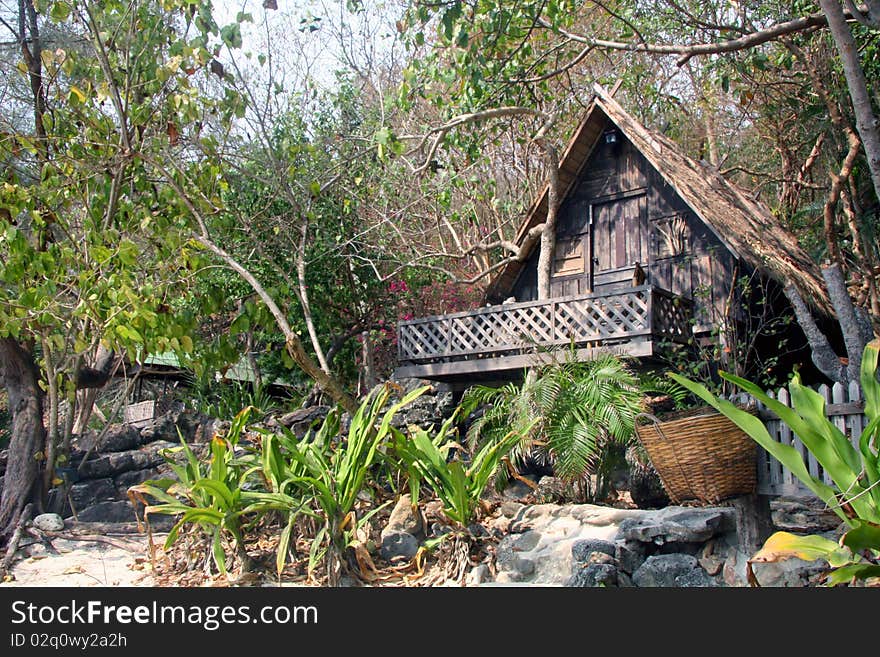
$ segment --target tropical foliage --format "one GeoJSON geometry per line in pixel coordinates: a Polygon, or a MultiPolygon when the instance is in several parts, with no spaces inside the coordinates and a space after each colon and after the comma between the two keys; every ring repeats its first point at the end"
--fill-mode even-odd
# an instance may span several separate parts
{"type": "Polygon", "coordinates": [[[674,379],[729,418],[779,461],[836,513],[848,528],[838,543],[818,536],[802,537],[782,532],[773,535],[753,560],[770,561],[793,556],[805,559],[825,558],[833,568],[827,582],[832,585],[854,580],[880,577],[880,382],[877,378],[880,340],[875,340],[866,347],[862,359],[861,384],[865,400],[865,414],[868,421],[860,436],[848,437],[826,416],[824,398],[801,383],[796,372],[789,386],[793,408],[789,408],[762,391],[760,387],[744,379],[723,372],[724,377],[763,403],[794,431],[834,483],[833,487],[811,474],[803,458],[794,447],[774,441],[761,420],[708,392],[703,386],[673,374],[674,379]]]}
{"type": "MultiPolygon", "coordinates": [[[[612,445],[627,446],[635,441],[634,417],[643,410],[643,396],[647,391],[661,389],[681,397],[681,392],[649,375],[638,377],[621,358],[613,355],[602,355],[590,360],[578,361],[572,351],[564,362],[553,362],[521,385],[508,384],[500,388],[476,386],[467,392],[463,403],[466,413],[485,406],[483,414],[472,423],[468,431],[468,438],[472,445],[501,439],[509,433],[520,437],[512,453],[513,460],[520,465],[528,455],[532,455],[552,465],[557,476],[569,481],[579,480],[590,474],[603,474],[600,466],[612,445]]],[[[597,488],[605,488],[601,480],[597,488]]]]}

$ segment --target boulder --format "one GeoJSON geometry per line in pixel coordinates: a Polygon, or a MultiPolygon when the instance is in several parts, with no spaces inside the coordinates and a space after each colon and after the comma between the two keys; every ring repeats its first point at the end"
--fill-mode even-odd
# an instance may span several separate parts
{"type": "Polygon", "coordinates": [[[521,480],[513,480],[504,490],[502,494],[508,500],[514,500],[512,501],[522,500],[533,494],[535,490],[521,480]]]}
{"type": "Polygon", "coordinates": [[[158,468],[148,468],[150,469],[128,471],[115,476],[112,481],[122,495],[126,494],[128,488],[142,483],[147,480],[160,478],[160,474],[158,468]]]}
{"type": "Polygon", "coordinates": [[[614,557],[616,548],[614,544],[608,541],[597,539],[583,539],[573,543],[571,549],[572,558],[576,569],[579,569],[581,565],[588,563],[593,554],[597,552],[614,557]]]}
{"type": "Polygon", "coordinates": [[[567,484],[560,478],[549,476],[543,476],[538,481],[538,487],[535,493],[539,501],[543,503],[562,503],[574,499],[574,494],[571,486],[567,484]]]}
{"type": "MultiPolygon", "coordinates": [[[[135,520],[135,513],[133,508],[129,502],[116,500],[118,501],[107,501],[92,505],[82,510],[78,510],[77,520],[81,522],[127,523],[135,520]]],[[[152,518],[151,519],[151,524],[155,525],[152,518]]]]}
{"type": "Polygon", "coordinates": [[[165,462],[164,458],[161,453],[164,449],[175,446],[174,443],[163,441],[154,441],[143,448],[118,452],[114,452],[94,457],[87,461],[79,474],[82,479],[93,479],[114,476],[123,472],[153,468],[165,462]]]}
{"type": "Polygon", "coordinates": [[[521,553],[533,551],[541,539],[541,534],[535,531],[528,531],[522,534],[513,534],[506,537],[499,543],[496,549],[496,563],[499,570],[516,574],[518,582],[525,576],[535,573],[535,565],[533,560],[521,557],[521,553]]]}
{"type": "Polygon", "coordinates": [[[383,532],[380,554],[382,558],[388,561],[404,559],[408,560],[413,558],[417,554],[419,547],[419,542],[413,535],[406,532],[383,532]]]}
{"type": "Polygon", "coordinates": [[[101,453],[108,452],[118,452],[135,449],[142,444],[141,437],[141,433],[137,428],[130,425],[112,425],[103,437],[97,440],[93,447],[94,451],[101,453]]]}
{"type": "Polygon", "coordinates": [[[533,560],[518,556],[514,556],[513,558],[505,562],[504,566],[506,571],[514,573],[519,576],[520,580],[534,574],[535,570],[535,564],[533,560]]]}
{"type": "Polygon", "coordinates": [[[693,508],[669,507],[659,512],[640,518],[627,518],[620,523],[620,534],[623,539],[661,545],[668,543],[702,543],[731,529],[733,510],[714,508],[693,508]]]}
{"type": "Polygon", "coordinates": [[[396,428],[403,429],[412,424],[427,428],[430,424],[438,427],[451,415],[455,408],[453,393],[450,387],[443,384],[417,379],[405,379],[399,382],[401,386],[400,392],[394,395],[394,402],[398,401],[408,393],[425,385],[429,385],[430,389],[394,415],[392,423],[396,428]]]}
{"type": "Polygon", "coordinates": [[[646,557],[645,544],[637,541],[620,540],[615,542],[615,551],[614,555],[618,563],[619,569],[623,572],[631,574],[635,572],[644,562],[646,557]]]}
{"type": "Polygon", "coordinates": [[[499,510],[503,516],[509,519],[513,519],[517,517],[524,508],[525,508],[523,504],[510,500],[506,500],[500,504],[499,510]]]}
{"type": "Polygon", "coordinates": [[[422,535],[424,532],[424,526],[422,516],[417,506],[414,511],[412,503],[412,497],[408,494],[402,494],[392,511],[385,527],[381,533],[383,538],[388,533],[397,533],[401,532],[408,533],[414,536],[422,535]]]}
{"type": "Polygon", "coordinates": [[[103,478],[81,481],[71,486],[69,490],[69,501],[73,508],[78,513],[82,510],[98,502],[104,501],[115,500],[119,498],[119,491],[115,486],[112,479],[105,477],[103,478]]]}
{"type": "Polygon", "coordinates": [[[700,567],[696,558],[690,555],[680,554],[665,554],[650,556],[633,574],[632,581],[638,587],[712,587],[718,584],[700,567]]]}
{"type": "Polygon", "coordinates": [[[618,586],[618,570],[613,564],[603,563],[593,563],[588,565],[576,567],[572,576],[565,585],[569,587],[614,587],[618,586]]]}
{"type": "Polygon", "coordinates": [[[820,584],[823,577],[829,570],[828,564],[824,560],[806,561],[800,559],[793,558],[774,563],[760,562],[752,563],[752,571],[761,587],[801,587],[816,586],[820,584]]]}
{"type": "Polygon", "coordinates": [[[781,497],[772,500],[770,503],[772,520],[775,530],[797,533],[818,533],[837,529],[841,524],[841,520],[833,511],[829,510],[821,499],[814,497],[805,498],[787,497],[781,497]]]}
{"type": "Polygon", "coordinates": [[[330,412],[331,406],[318,405],[300,409],[271,419],[267,423],[270,428],[279,425],[289,428],[298,438],[303,438],[313,424],[322,422],[330,412]]]}
{"type": "Polygon", "coordinates": [[[176,445],[180,444],[181,436],[187,442],[208,442],[214,434],[215,420],[194,410],[186,409],[178,409],[155,418],[141,429],[141,445],[157,441],[166,441],[176,445]]]}
{"type": "Polygon", "coordinates": [[[487,565],[485,564],[479,564],[471,569],[466,578],[466,586],[477,586],[491,580],[491,574],[487,565]]]}
{"type": "Polygon", "coordinates": [[[65,525],[63,520],[60,515],[53,513],[44,513],[36,516],[33,520],[33,525],[39,530],[47,532],[54,532],[63,530],[65,525]]]}

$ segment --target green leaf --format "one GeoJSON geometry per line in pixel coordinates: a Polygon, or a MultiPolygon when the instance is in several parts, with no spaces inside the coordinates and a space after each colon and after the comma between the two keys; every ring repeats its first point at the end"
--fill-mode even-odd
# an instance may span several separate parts
{"type": "Polygon", "coordinates": [[[50,15],[53,21],[60,22],[64,22],[70,17],[71,9],[68,3],[59,1],[53,4],[50,11],[50,15]]]}
{"type": "Polygon", "coordinates": [[[236,49],[242,47],[242,35],[240,25],[237,23],[233,23],[222,28],[220,34],[222,40],[228,47],[236,49]]]}
{"type": "Polygon", "coordinates": [[[865,550],[871,550],[880,551],[880,525],[867,522],[858,522],[857,526],[845,533],[842,539],[843,545],[850,548],[854,552],[859,553],[865,550]]]}

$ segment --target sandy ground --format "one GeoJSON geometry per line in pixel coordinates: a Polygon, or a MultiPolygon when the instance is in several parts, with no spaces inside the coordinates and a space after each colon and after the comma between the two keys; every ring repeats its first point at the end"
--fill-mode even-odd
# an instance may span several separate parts
{"type": "MultiPolygon", "coordinates": [[[[77,532],[78,538],[54,537],[50,541],[57,553],[53,553],[41,543],[29,537],[22,540],[26,546],[21,548],[11,570],[12,580],[0,583],[0,586],[65,587],[153,586],[152,572],[147,545],[147,536],[134,533],[112,535],[77,532]]],[[[164,537],[157,539],[153,539],[160,544],[164,537]]]]}

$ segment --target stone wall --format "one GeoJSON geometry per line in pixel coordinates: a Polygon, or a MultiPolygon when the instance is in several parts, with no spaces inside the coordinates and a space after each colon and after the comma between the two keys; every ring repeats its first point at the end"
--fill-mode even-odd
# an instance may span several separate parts
{"type": "Polygon", "coordinates": [[[97,522],[126,523],[135,521],[134,509],[128,501],[127,489],[144,481],[169,475],[170,471],[162,454],[164,449],[180,445],[180,435],[188,442],[205,442],[212,434],[215,421],[192,411],[184,410],[169,413],[155,419],[140,429],[127,425],[112,425],[100,440],[93,434],[76,437],[68,466],[58,470],[59,477],[66,478],[70,484],[66,494],[60,499],[64,489],[60,486],[51,492],[49,507],[60,511],[63,518],[74,518],[81,522],[97,522]]]}

